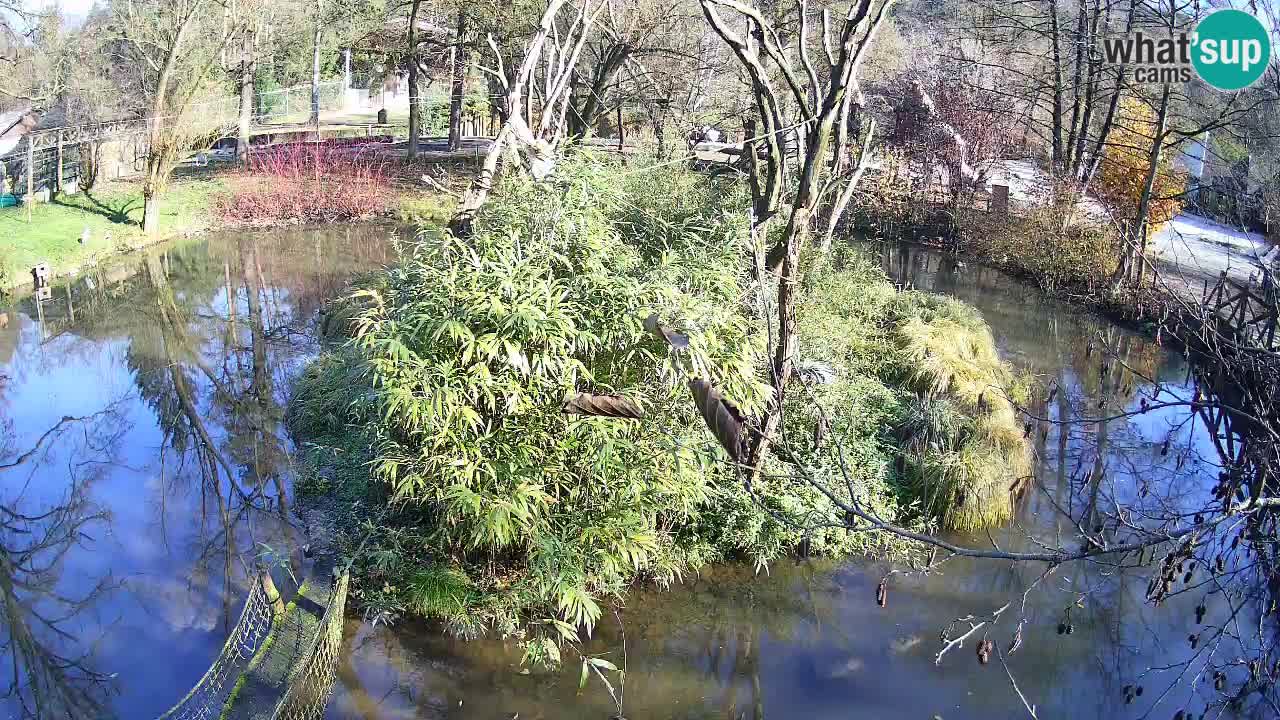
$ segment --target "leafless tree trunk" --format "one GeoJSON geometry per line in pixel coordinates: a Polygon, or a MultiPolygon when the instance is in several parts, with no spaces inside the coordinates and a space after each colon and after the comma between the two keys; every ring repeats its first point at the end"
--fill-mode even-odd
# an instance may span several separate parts
{"type": "Polygon", "coordinates": [[[1060,46],[1060,33],[1057,0],[1049,0],[1049,18],[1052,70],[1053,74],[1052,89],[1052,106],[1051,135],[1052,151],[1051,168],[1055,175],[1064,170],[1063,155],[1063,95],[1062,60],[1060,46]]]}
{"type": "Polygon", "coordinates": [[[465,6],[460,6],[458,12],[455,47],[451,72],[452,78],[450,101],[448,146],[451,151],[461,149],[462,133],[461,129],[465,95],[465,88],[467,57],[465,38],[467,27],[467,17],[465,6]]]}
{"type": "MultiPolygon", "coordinates": [[[[1086,157],[1083,150],[1086,140],[1089,124],[1088,115],[1083,122],[1081,134],[1078,141],[1081,147],[1077,159],[1078,169],[1077,176],[1083,187],[1081,194],[1085,194],[1101,163],[1105,147],[1113,127],[1120,98],[1124,91],[1128,76],[1128,66],[1122,63],[1115,71],[1116,76],[1113,90],[1108,101],[1106,113],[1096,135],[1092,152],[1086,157]]],[[[1132,29],[1136,10],[1136,2],[1129,0],[1124,32],[1127,36],[1132,29]]],[[[1094,82],[1094,86],[1100,83],[1102,67],[1099,62],[1094,82]]],[[[1095,24],[1098,20],[1098,16],[1094,16],[1095,24]]],[[[1094,37],[1099,36],[1095,29],[1094,37]]]]}
{"type": "Polygon", "coordinates": [[[152,104],[149,121],[149,144],[143,188],[144,205],[143,220],[143,232],[154,237],[159,232],[159,196],[162,191],[168,171],[164,148],[164,117],[172,76],[190,30],[197,17],[198,7],[193,7],[180,20],[172,43],[167,50],[161,70],[152,104]]]}
{"type": "Polygon", "coordinates": [[[569,121],[571,134],[576,140],[585,137],[591,130],[601,113],[608,110],[605,99],[618,74],[631,56],[632,48],[622,39],[610,44],[599,61],[594,66],[589,83],[579,105],[574,99],[570,97],[571,107],[569,121]]]}
{"type": "Polygon", "coordinates": [[[252,28],[247,28],[242,39],[239,84],[239,109],[236,151],[237,160],[247,162],[250,140],[250,135],[255,97],[256,34],[252,28]]]}
{"type": "Polygon", "coordinates": [[[1074,169],[1077,158],[1076,152],[1077,136],[1083,134],[1079,124],[1083,110],[1082,86],[1085,82],[1084,69],[1086,54],[1086,27],[1087,11],[1086,0],[1077,0],[1077,14],[1072,43],[1075,49],[1073,66],[1072,99],[1071,114],[1067,130],[1067,138],[1063,151],[1064,155],[1063,162],[1067,176],[1074,177],[1074,169]]]}
{"type": "Polygon", "coordinates": [[[1136,214],[1129,222],[1130,229],[1128,247],[1125,255],[1113,278],[1113,286],[1117,287],[1134,278],[1146,260],[1147,238],[1149,226],[1148,218],[1153,191],[1165,142],[1171,91],[1171,86],[1166,83],[1163,87],[1154,135],[1148,157],[1147,171],[1136,214]]]}
{"type": "MultiPolygon", "coordinates": [[[[798,45],[801,70],[795,68],[778,32],[755,7],[734,0],[699,0],[706,20],[739,60],[751,81],[757,113],[763,124],[763,137],[749,139],[756,237],[768,237],[761,230],[778,211],[784,163],[782,135],[795,130],[802,159],[790,202],[785,231],[766,256],[766,268],[777,276],[777,330],[773,336],[772,386],[775,393],[748,452],[747,463],[759,472],[770,442],[780,426],[783,401],[792,374],[797,346],[796,311],[800,253],[811,231],[819,204],[832,186],[827,173],[839,162],[847,134],[843,127],[836,133],[837,126],[847,122],[849,107],[858,94],[857,75],[861,61],[893,0],[860,0],[850,6],[837,37],[833,39],[830,19],[824,12],[821,43],[827,62],[827,72],[820,75],[809,52],[809,9],[807,0],[799,1],[799,34],[793,39],[798,45]],[[720,15],[721,8],[734,12],[748,23],[745,37],[720,15]],[[801,123],[792,123],[785,108],[790,103],[801,110],[801,123]],[[764,163],[756,159],[756,146],[761,140],[768,149],[764,163]],[[776,75],[766,68],[761,50],[776,69],[776,75]],[[781,76],[785,90],[774,89],[775,76],[781,76]],[[837,161],[829,165],[828,158],[833,151],[837,161]]],[[[853,182],[862,174],[856,170],[853,182]]]]}
{"type": "Polygon", "coordinates": [[[322,0],[316,0],[312,49],[312,69],[310,107],[310,115],[309,122],[318,132],[320,119],[320,52],[322,28],[322,0]]]}
{"type": "Polygon", "coordinates": [[[416,32],[418,12],[421,4],[421,0],[413,0],[410,11],[408,29],[408,66],[409,120],[407,158],[411,160],[417,157],[421,130],[421,104],[419,94],[419,61],[416,32]]]}

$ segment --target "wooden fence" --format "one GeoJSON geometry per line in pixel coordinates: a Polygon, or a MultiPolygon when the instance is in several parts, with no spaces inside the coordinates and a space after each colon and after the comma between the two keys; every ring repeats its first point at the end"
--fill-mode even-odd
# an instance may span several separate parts
{"type": "Polygon", "coordinates": [[[1267,351],[1275,351],[1278,319],[1280,321],[1280,295],[1277,291],[1275,275],[1269,269],[1264,271],[1260,284],[1247,286],[1231,280],[1224,271],[1212,287],[1205,283],[1203,304],[1218,320],[1218,332],[1233,338],[1242,345],[1267,351]]]}

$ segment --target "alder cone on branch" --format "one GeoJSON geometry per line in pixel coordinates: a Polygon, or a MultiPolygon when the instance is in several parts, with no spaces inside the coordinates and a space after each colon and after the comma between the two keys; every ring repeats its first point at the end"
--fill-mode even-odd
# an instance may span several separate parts
{"type": "Polygon", "coordinates": [[[637,403],[627,397],[616,395],[581,393],[576,393],[566,400],[562,409],[564,413],[588,416],[639,419],[644,418],[644,412],[637,403]]]}
{"type": "Polygon", "coordinates": [[[980,664],[984,665],[988,664],[990,657],[994,650],[994,645],[993,641],[989,639],[985,639],[977,645],[976,652],[980,664]]]}

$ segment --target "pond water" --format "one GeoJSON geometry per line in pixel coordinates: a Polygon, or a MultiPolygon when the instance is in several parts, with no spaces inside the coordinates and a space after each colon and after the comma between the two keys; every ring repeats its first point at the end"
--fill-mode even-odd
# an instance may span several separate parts
{"type": "Polygon", "coordinates": [[[217,656],[246,596],[245,571],[264,550],[297,558],[298,521],[289,513],[290,453],[281,426],[290,381],[317,349],[312,328],[321,303],[342,289],[353,273],[383,265],[394,256],[385,227],[344,228],[214,236],[128,257],[53,287],[51,300],[39,303],[30,296],[0,311],[0,631],[5,659],[0,688],[0,717],[154,718],[184,695],[217,656]]]}
{"type": "MultiPolygon", "coordinates": [[[[7,666],[0,687],[2,716],[143,718],[156,716],[189,690],[217,654],[246,594],[245,572],[263,553],[305,572],[299,545],[307,529],[292,512],[290,445],[281,426],[290,381],[315,352],[316,310],[357,272],[387,263],[394,255],[387,228],[369,226],[218,235],[135,256],[55,287],[49,302],[22,299],[0,317],[0,635],[19,672],[17,685],[7,666]]],[[[746,567],[709,568],[667,592],[639,588],[587,645],[627,670],[621,701],[627,718],[1013,718],[1027,715],[1000,664],[978,665],[971,641],[936,662],[942,628],[966,615],[985,616],[1012,602],[990,636],[1004,646],[1022,615],[1023,643],[1008,661],[1019,688],[1043,718],[1171,717],[1176,709],[1205,705],[1185,684],[1158,699],[1188,657],[1187,618],[1201,598],[1184,595],[1155,610],[1144,601],[1147,575],[1120,568],[1065,568],[1035,585],[1042,567],[955,559],[928,575],[894,575],[885,609],[875,605],[875,585],[891,568],[862,560],[779,562],[757,577],[746,567]],[[1126,706],[1120,689],[1142,683],[1148,695],[1126,706]]],[[[517,643],[489,640],[461,643],[413,621],[374,628],[350,618],[329,718],[609,718],[620,709],[596,677],[580,692],[577,667],[522,673],[517,643]]],[[[894,246],[876,249],[895,281],[959,297],[983,311],[1006,358],[1063,388],[1044,413],[1071,420],[1134,404],[1158,382],[1164,392],[1191,395],[1186,361],[1143,338],[1051,301],[996,271],[958,265],[933,251],[894,246]]],[[[1170,410],[1121,421],[1037,425],[1038,483],[1024,498],[1014,527],[965,542],[1017,549],[1071,530],[1056,508],[1080,515],[1111,502],[1194,504],[1216,479],[1218,459],[1206,432],[1183,411],[1170,410]]]]}

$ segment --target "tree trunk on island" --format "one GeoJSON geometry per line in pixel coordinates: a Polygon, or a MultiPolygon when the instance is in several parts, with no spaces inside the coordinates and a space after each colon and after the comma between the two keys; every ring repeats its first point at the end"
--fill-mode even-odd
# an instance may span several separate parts
{"type": "Polygon", "coordinates": [[[419,65],[417,51],[416,22],[422,0],[413,0],[409,16],[408,47],[409,136],[407,150],[407,158],[411,160],[417,157],[421,132],[421,113],[419,93],[419,65]]]}
{"type": "Polygon", "coordinates": [[[455,151],[461,148],[462,136],[461,126],[465,94],[466,65],[467,61],[464,37],[466,31],[467,17],[464,8],[460,7],[457,20],[457,35],[452,67],[452,79],[450,103],[448,148],[455,151]]]}

